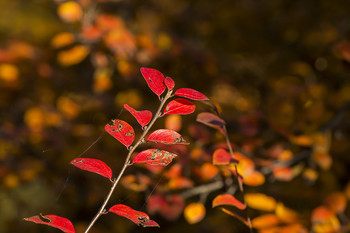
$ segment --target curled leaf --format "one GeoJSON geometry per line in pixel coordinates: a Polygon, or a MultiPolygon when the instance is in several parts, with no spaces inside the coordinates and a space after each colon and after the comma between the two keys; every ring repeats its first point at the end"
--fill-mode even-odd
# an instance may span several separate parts
{"type": "Polygon", "coordinates": [[[147,110],[141,111],[137,111],[128,105],[126,104],[124,104],[124,108],[127,110],[135,117],[139,124],[143,127],[149,123],[152,118],[152,114],[151,112],[147,110]]]}
{"type": "Polygon", "coordinates": [[[135,135],[134,130],[127,122],[117,119],[113,120],[111,125],[107,124],[105,127],[105,129],[108,133],[119,141],[126,146],[129,147],[132,143],[134,139],[135,135]]]}
{"type": "Polygon", "coordinates": [[[180,134],[173,130],[167,129],[160,129],[153,132],[148,136],[147,140],[150,141],[157,142],[165,144],[188,144],[185,140],[180,134]]]}
{"type": "Polygon", "coordinates": [[[174,80],[171,78],[170,77],[166,77],[164,81],[165,85],[167,86],[168,90],[172,90],[174,88],[175,84],[174,80]]]}
{"type": "Polygon", "coordinates": [[[249,226],[250,225],[248,221],[246,219],[239,215],[227,209],[223,208],[220,209],[225,213],[230,215],[238,219],[242,222],[247,226],[249,226]]]}
{"type": "Polygon", "coordinates": [[[149,149],[145,150],[136,155],[134,159],[133,158],[133,163],[144,163],[152,165],[160,165],[165,166],[169,164],[177,155],[173,153],[171,153],[167,151],[156,149],[149,149]]]}
{"type": "Polygon", "coordinates": [[[83,170],[84,170],[96,173],[108,178],[111,179],[112,175],[112,171],[111,168],[102,161],[97,159],[85,158],[77,158],[69,162],[73,165],[83,170]]]}
{"type": "Polygon", "coordinates": [[[169,114],[179,114],[184,115],[192,113],[195,111],[195,105],[191,102],[185,99],[175,99],[167,104],[164,111],[164,115],[169,114]]]}
{"type": "Polygon", "coordinates": [[[190,88],[179,88],[174,94],[174,95],[183,97],[188,98],[194,100],[208,100],[208,99],[205,95],[200,92],[190,88]]]}
{"type": "Polygon", "coordinates": [[[165,78],[161,72],[155,69],[149,68],[144,68],[144,67],[140,69],[140,70],[143,76],[151,90],[157,95],[160,96],[164,91],[166,87],[164,83],[165,78]]]}
{"type": "Polygon", "coordinates": [[[61,230],[66,233],[75,233],[75,230],[71,221],[65,218],[54,215],[42,215],[38,216],[35,216],[23,219],[26,221],[34,222],[34,223],[47,225],[52,227],[57,228],[61,230]]]}
{"type": "Polygon", "coordinates": [[[121,204],[118,204],[111,207],[108,212],[111,212],[124,217],[127,218],[135,223],[140,226],[147,227],[159,227],[159,226],[155,221],[151,220],[150,220],[149,216],[145,213],[140,211],[137,211],[125,205],[121,204]]]}
{"type": "Polygon", "coordinates": [[[238,200],[233,196],[229,194],[222,194],[215,197],[212,203],[212,206],[213,208],[217,206],[226,205],[231,205],[237,207],[237,208],[242,210],[246,208],[246,205],[241,202],[238,200]]]}
{"type": "Polygon", "coordinates": [[[225,121],[218,116],[212,113],[208,112],[203,112],[199,114],[198,113],[196,121],[204,124],[210,127],[212,127],[218,129],[223,133],[224,133],[223,128],[224,125],[226,124],[225,121]]]}

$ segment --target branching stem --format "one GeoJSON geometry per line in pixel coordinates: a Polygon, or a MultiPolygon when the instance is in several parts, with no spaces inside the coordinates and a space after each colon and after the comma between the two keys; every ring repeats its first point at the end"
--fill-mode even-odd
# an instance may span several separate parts
{"type": "Polygon", "coordinates": [[[92,220],[87,228],[84,233],[88,233],[91,228],[101,215],[105,214],[106,212],[105,208],[108,203],[118,184],[126,169],[131,163],[130,159],[132,155],[135,150],[140,144],[145,142],[145,137],[146,135],[152,127],[156,120],[162,116],[161,113],[163,107],[166,102],[170,97],[171,99],[172,90],[168,91],[165,97],[161,99],[161,102],[157,111],[154,115],[153,118],[146,128],[145,126],[142,134],[134,146],[130,147],[130,149],[128,153],[123,166],[120,172],[117,177],[114,181],[112,186],[108,194],[100,208],[98,212],[92,220]]]}

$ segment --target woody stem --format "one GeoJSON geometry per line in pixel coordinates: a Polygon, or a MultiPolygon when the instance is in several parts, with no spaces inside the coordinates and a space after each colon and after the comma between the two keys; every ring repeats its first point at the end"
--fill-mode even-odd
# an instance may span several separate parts
{"type": "Polygon", "coordinates": [[[91,228],[101,215],[105,214],[105,208],[108,203],[118,184],[126,169],[130,164],[130,160],[133,153],[138,146],[143,142],[146,135],[149,131],[157,119],[161,117],[161,112],[164,105],[169,98],[171,98],[172,91],[171,90],[167,92],[166,96],[162,99],[157,111],[156,112],[153,118],[146,129],[145,129],[140,137],[133,147],[131,147],[128,153],[123,166],[117,177],[113,182],[113,184],[108,194],[96,215],[95,216],[92,220],[87,228],[84,233],[88,233],[91,228]]]}

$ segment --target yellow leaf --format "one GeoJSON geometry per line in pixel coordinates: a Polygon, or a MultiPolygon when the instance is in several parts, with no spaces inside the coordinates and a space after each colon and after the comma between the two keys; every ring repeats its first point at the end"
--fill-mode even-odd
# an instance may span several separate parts
{"type": "Polygon", "coordinates": [[[276,203],[275,199],[271,197],[261,193],[247,193],[249,194],[245,194],[244,197],[246,204],[250,207],[254,209],[268,211],[274,211],[276,207],[276,203]]]}
{"type": "Polygon", "coordinates": [[[290,139],[291,143],[301,146],[312,146],[313,142],[312,138],[308,136],[304,135],[299,135],[301,136],[294,136],[290,137],[290,139]]]}
{"type": "Polygon", "coordinates": [[[327,153],[314,151],[312,154],[312,157],[317,164],[324,170],[328,170],[330,168],[332,164],[332,160],[331,156],[327,153]]]}
{"type": "Polygon", "coordinates": [[[71,23],[76,22],[81,19],[83,12],[81,7],[77,2],[71,1],[69,1],[62,4],[58,7],[57,12],[61,19],[67,22],[71,23]]]}
{"type": "Polygon", "coordinates": [[[335,215],[335,214],[330,211],[327,207],[323,206],[319,206],[312,211],[311,218],[312,224],[312,228],[315,233],[324,233],[337,232],[340,228],[340,223],[338,219],[335,215]]]}
{"type": "Polygon", "coordinates": [[[68,66],[80,63],[82,60],[86,58],[86,57],[89,53],[89,48],[85,46],[79,45],[76,46],[68,50],[65,50],[58,53],[58,58],[57,56],[58,61],[61,65],[68,66]]]}
{"type": "Polygon", "coordinates": [[[59,48],[64,47],[73,43],[75,39],[73,34],[72,33],[64,32],[62,33],[58,33],[60,34],[55,35],[51,41],[51,45],[55,48],[59,48]]]}
{"type": "Polygon", "coordinates": [[[249,186],[257,186],[262,185],[265,181],[265,177],[261,172],[257,171],[253,171],[247,174],[243,175],[243,183],[249,186]]]}
{"type": "Polygon", "coordinates": [[[19,73],[18,69],[15,65],[11,64],[3,63],[5,64],[0,64],[0,79],[1,79],[7,82],[13,82],[17,80],[18,79],[18,75],[19,73]]]}
{"type": "Polygon", "coordinates": [[[176,114],[171,114],[173,115],[167,115],[165,119],[165,127],[166,129],[170,129],[175,131],[179,131],[181,129],[182,125],[182,118],[181,116],[176,114]]]}
{"type": "Polygon", "coordinates": [[[200,222],[205,216],[206,212],[206,210],[203,204],[201,203],[190,203],[184,210],[184,216],[188,223],[192,224],[200,222]]]}
{"type": "Polygon", "coordinates": [[[284,204],[280,202],[278,203],[277,204],[276,209],[275,211],[276,215],[282,222],[287,223],[294,223],[298,221],[298,215],[295,211],[288,208],[283,205],[284,204]]]}
{"type": "Polygon", "coordinates": [[[78,114],[80,110],[80,106],[76,103],[70,99],[66,97],[61,96],[57,101],[57,106],[60,111],[68,118],[70,119],[75,118],[78,114]]]}

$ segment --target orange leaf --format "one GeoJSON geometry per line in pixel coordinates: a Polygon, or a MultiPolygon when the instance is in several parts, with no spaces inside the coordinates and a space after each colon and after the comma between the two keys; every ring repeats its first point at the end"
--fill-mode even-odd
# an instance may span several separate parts
{"type": "Polygon", "coordinates": [[[347,203],[346,197],[344,193],[340,192],[336,192],[329,194],[325,199],[325,203],[329,208],[329,209],[335,213],[340,213],[344,211],[346,207],[347,203]]]}
{"type": "Polygon", "coordinates": [[[266,215],[262,215],[253,219],[252,222],[253,227],[257,229],[261,229],[271,227],[277,225],[279,223],[279,219],[273,214],[264,214],[266,215]]]}
{"type": "Polygon", "coordinates": [[[70,23],[75,22],[81,19],[83,12],[80,5],[74,1],[69,1],[60,5],[57,10],[58,15],[65,21],[70,23]]]}
{"type": "Polygon", "coordinates": [[[331,210],[324,206],[319,206],[313,210],[311,215],[312,227],[313,231],[317,233],[336,232],[340,229],[340,222],[331,210]]]}
{"type": "Polygon", "coordinates": [[[188,188],[193,187],[194,184],[193,181],[187,178],[183,177],[172,178],[168,183],[168,188],[171,189],[177,189],[188,188]]]}
{"type": "Polygon", "coordinates": [[[68,66],[77,64],[84,60],[89,53],[89,48],[85,46],[79,45],[77,45],[72,48],[71,49],[62,51],[58,53],[57,59],[60,64],[64,66],[68,66]]]}
{"type": "Polygon", "coordinates": [[[273,170],[273,174],[276,179],[279,180],[284,181],[288,181],[292,180],[293,177],[293,173],[291,168],[289,167],[275,167],[273,170]]]}
{"type": "Polygon", "coordinates": [[[267,211],[271,211],[275,210],[276,206],[276,202],[274,198],[271,197],[261,193],[248,193],[250,194],[245,194],[244,197],[246,204],[250,207],[254,209],[267,211]]]}
{"type": "Polygon", "coordinates": [[[201,176],[204,180],[210,180],[212,179],[218,174],[219,170],[218,168],[210,163],[205,163],[201,166],[200,170],[201,176]]]}
{"type": "Polygon", "coordinates": [[[201,203],[190,203],[184,210],[184,216],[188,223],[193,224],[201,221],[205,216],[206,210],[203,204],[201,203]]]}
{"type": "Polygon", "coordinates": [[[294,223],[298,221],[298,216],[297,212],[286,207],[281,202],[277,203],[277,204],[275,212],[277,217],[283,222],[288,223],[294,223]]]}
{"type": "Polygon", "coordinates": [[[258,186],[264,184],[265,180],[265,176],[260,172],[258,171],[253,171],[243,175],[243,183],[249,186],[258,186]]]}
{"type": "Polygon", "coordinates": [[[250,225],[248,221],[244,218],[237,214],[231,211],[224,208],[221,208],[221,210],[225,213],[230,215],[238,219],[242,222],[247,226],[248,226],[250,225]]]}
{"type": "Polygon", "coordinates": [[[217,206],[224,205],[231,205],[237,207],[237,208],[242,210],[246,208],[246,205],[239,201],[233,196],[229,194],[222,194],[215,197],[212,203],[212,206],[213,208],[217,206]]]}

